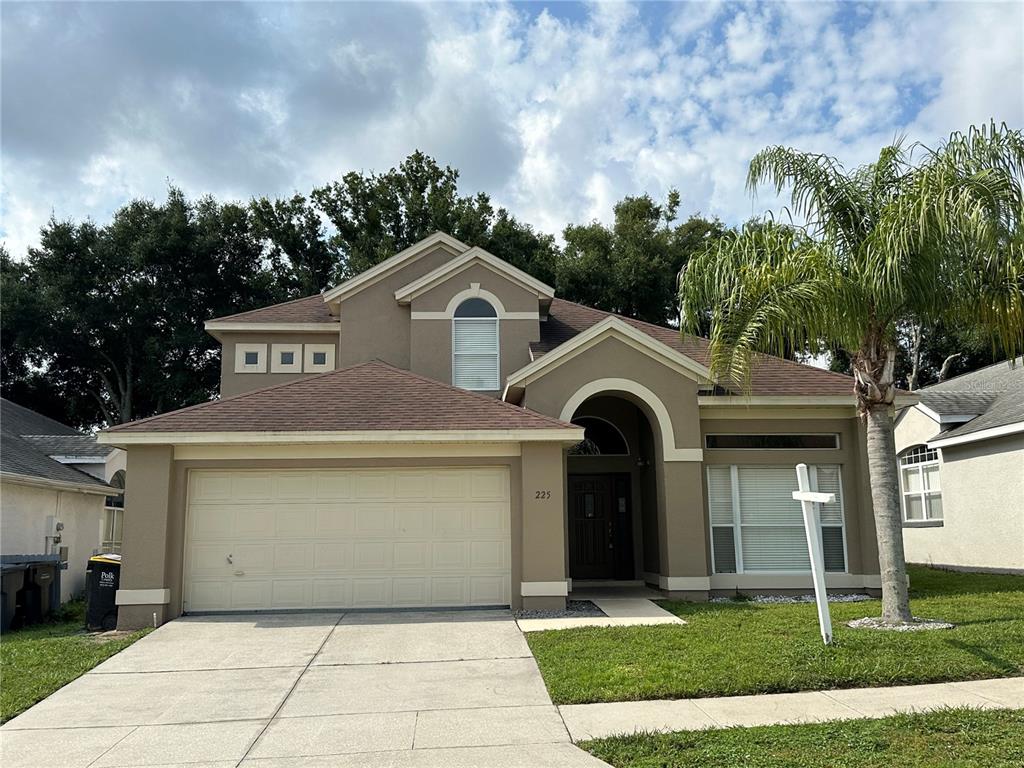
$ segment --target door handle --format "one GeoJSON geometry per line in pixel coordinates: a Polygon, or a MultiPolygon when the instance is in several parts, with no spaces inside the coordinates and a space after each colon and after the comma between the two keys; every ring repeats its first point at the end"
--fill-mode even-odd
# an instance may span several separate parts
{"type": "Polygon", "coordinates": [[[226,555],[226,560],[228,564],[233,564],[233,555],[231,554],[226,555]]]}
{"type": "Polygon", "coordinates": [[[234,573],[235,576],[242,576],[246,573],[245,572],[244,570],[235,570],[234,573]]]}

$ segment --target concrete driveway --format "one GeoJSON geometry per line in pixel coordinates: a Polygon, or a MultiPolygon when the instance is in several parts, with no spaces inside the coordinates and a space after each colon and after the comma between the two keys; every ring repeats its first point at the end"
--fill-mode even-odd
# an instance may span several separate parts
{"type": "Polygon", "coordinates": [[[595,768],[606,765],[573,746],[557,709],[552,704],[525,640],[507,611],[463,612],[306,614],[184,618],[168,623],[0,728],[0,762],[5,767],[178,766],[197,768],[344,766],[404,768],[463,767],[595,768]]]}

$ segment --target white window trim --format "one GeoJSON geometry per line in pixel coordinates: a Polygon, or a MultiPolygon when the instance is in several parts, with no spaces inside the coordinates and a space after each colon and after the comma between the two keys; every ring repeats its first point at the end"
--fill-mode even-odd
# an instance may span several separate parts
{"type": "Polygon", "coordinates": [[[331,371],[335,369],[336,352],[336,348],[334,344],[304,344],[304,353],[303,370],[307,373],[314,373],[331,371]],[[326,362],[322,365],[318,365],[313,362],[315,353],[326,353],[326,362]]]}
{"type": "MultiPolygon", "coordinates": [[[[774,575],[785,576],[810,574],[810,570],[781,571],[777,570],[765,571],[744,569],[742,544],[743,528],[770,527],[780,527],[776,524],[769,525],[745,523],[741,521],[738,469],[741,465],[729,465],[730,473],[730,484],[732,500],[733,521],[731,526],[711,523],[709,504],[708,525],[709,546],[711,550],[713,575],[735,575],[744,574],[770,576],[774,575]],[[736,567],[735,574],[719,574],[715,561],[713,531],[714,527],[732,527],[736,567]]],[[[823,527],[840,528],[842,532],[844,563],[844,571],[829,571],[828,574],[850,574],[846,525],[845,494],[840,493],[839,497],[841,525],[819,525],[819,533],[823,527]]],[[[812,492],[818,490],[817,465],[810,465],[808,469],[812,492]]],[[[843,489],[843,465],[830,463],[829,466],[837,466],[839,488],[843,489]]],[[[707,483],[710,487],[710,471],[714,465],[708,465],[705,470],[707,483]]],[[[802,524],[790,526],[804,528],[802,524]]]]}
{"type": "MultiPolygon", "coordinates": [[[[459,305],[448,305],[452,308],[451,327],[451,380],[453,385],[469,391],[486,392],[501,391],[501,327],[499,314],[499,308],[492,305],[497,315],[492,318],[486,318],[474,317],[460,318],[453,316],[459,305]],[[474,321],[478,322],[482,320],[493,320],[495,331],[495,349],[494,353],[496,364],[494,387],[483,387],[479,388],[461,387],[456,381],[456,366],[455,337],[456,324],[461,321],[474,321]]],[[[465,296],[463,300],[474,297],[488,300],[478,293],[471,296],[465,296]]],[[[474,284],[475,289],[478,284],[474,284]]]]}
{"type": "Polygon", "coordinates": [[[272,373],[301,373],[303,369],[303,345],[293,343],[271,344],[271,354],[270,369],[272,373]],[[281,353],[293,352],[293,362],[290,364],[281,363],[281,353]]]}
{"type": "Polygon", "coordinates": [[[235,358],[234,373],[267,373],[267,344],[241,343],[235,343],[235,358]],[[258,359],[256,364],[250,365],[245,365],[245,354],[248,352],[254,352],[258,354],[258,359]]]}
{"type": "Polygon", "coordinates": [[[902,452],[906,454],[919,448],[924,448],[928,451],[935,453],[935,458],[908,464],[903,463],[906,455],[898,456],[898,478],[900,490],[901,518],[903,523],[910,525],[929,523],[938,523],[944,521],[944,506],[942,517],[930,517],[927,499],[929,495],[938,496],[941,504],[942,497],[941,466],[941,451],[928,445],[916,445],[902,452]],[[904,470],[914,468],[920,476],[921,484],[921,491],[908,491],[905,486],[904,479],[904,470]],[[910,519],[907,515],[907,499],[910,495],[920,497],[923,517],[919,519],[910,519]],[[936,474],[939,484],[938,488],[924,488],[924,468],[934,466],[939,470],[936,474]]]}
{"type": "Polygon", "coordinates": [[[103,515],[101,519],[101,530],[100,541],[101,549],[106,552],[120,553],[123,546],[124,507],[113,507],[105,506],[103,515]],[[116,541],[112,538],[114,530],[108,529],[107,522],[107,514],[111,512],[115,519],[119,515],[121,518],[121,523],[122,539],[116,541]],[[105,545],[108,542],[112,543],[108,549],[105,545]]]}

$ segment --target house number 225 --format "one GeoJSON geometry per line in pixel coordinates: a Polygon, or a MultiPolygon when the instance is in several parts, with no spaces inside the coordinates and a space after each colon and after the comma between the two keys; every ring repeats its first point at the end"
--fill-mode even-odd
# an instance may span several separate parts
{"type": "Polygon", "coordinates": [[[539,490],[535,492],[535,499],[551,499],[551,490],[539,490]]]}

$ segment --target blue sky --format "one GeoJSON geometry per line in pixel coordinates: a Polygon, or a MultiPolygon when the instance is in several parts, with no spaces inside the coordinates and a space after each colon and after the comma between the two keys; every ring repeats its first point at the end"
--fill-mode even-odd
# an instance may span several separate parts
{"type": "Polygon", "coordinates": [[[193,195],[208,193],[235,199],[307,191],[352,169],[386,170],[417,147],[462,170],[463,192],[482,191],[543,230],[557,234],[567,223],[610,218],[613,203],[624,195],[680,189],[683,213],[698,211],[735,223],[778,204],[769,194],[752,199],[743,186],[748,158],[765,145],[781,143],[836,155],[850,166],[866,162],[897,134],[934,145],[950,132],[991,118],[1024,128],[1024,3],[729,3],[687,2],[670,4],[375,4],[172,3],[2,4],[2,103],[0,235],[15,255],[23,254],[48,216],[105,219],[132,196],[163,197],[169,180],[193,195]]]}

